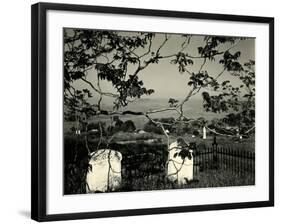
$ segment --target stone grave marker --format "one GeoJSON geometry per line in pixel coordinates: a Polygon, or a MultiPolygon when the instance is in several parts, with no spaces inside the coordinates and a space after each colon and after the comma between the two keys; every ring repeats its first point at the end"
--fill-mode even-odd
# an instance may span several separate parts
{"type": "Polygon", "coordinates": [[[121,184],[121,166],[122,154],[118,151],[107,149],[101,149],[96,151],[91,154],[91,158],[89,162],[92,168],[88,172],[86,176],[86,185],[87,193],[113,191],[119,188],[121,184]]]}

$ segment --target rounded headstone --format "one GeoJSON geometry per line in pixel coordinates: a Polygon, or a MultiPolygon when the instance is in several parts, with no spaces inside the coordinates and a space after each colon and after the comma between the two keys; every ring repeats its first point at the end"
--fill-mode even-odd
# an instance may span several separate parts
{"type": "Polygon", "coordinates": [[[89,162],[91,168],[88,172],[86,176],[86,185],[87,193],[94,192],[98,192],[113,191],[119,188],[121,184],[121,166],[122,154],[117,151],[109,149],[101,149],[96,151],[91,154],[91,158],[89,162]]]}
{"type": "Polygon", "coordinates": [[[193,165],[194,167],[193,160],[193,151],[189,150],[190,155],[189,159],[188,157],[182,158],[179,154],[182,149],[182,147],[178,144],[177,140],[176,142],[171,143],[169,147],[168,163],[167,172],[167,178],[171,181],[175,181],[180,185],[187,183],[187,181],[189,181],[193,180],[193,165]]]}

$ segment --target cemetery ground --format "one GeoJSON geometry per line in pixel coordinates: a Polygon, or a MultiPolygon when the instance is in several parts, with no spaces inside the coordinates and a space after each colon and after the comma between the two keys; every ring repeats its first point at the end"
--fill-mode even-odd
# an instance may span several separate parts
{"type": "MultiPolygon", "coordinates": [[[[218,144],[218,149],[225,150],[231,150],[231,154],[218,154],[218,158],[221,162],[216,164],[216,159],[213,154],[208,154],[204,155],[204,150],[211,148],[214,140],[210,134],[205,140],[200,135],[195,137],[189,134],[181,136],[186,142],[196,142],[196,150],[194,153],[194,179],[180,186],[174,182],[168,180],[165,175],[165,163],[167,160],[167,153],[166,136],[153,133],[133,134],[135,133],[118,132],[114,141],[108,145],[99,144],[99,148],[110,148],[118,151],[122,153],[122,180],[121,187],[117,191],[125,192],[130,191],[161,190],[185,188],[196,188],[219,187],[238,186],[255,185],[254,161],[250,166],[243,160],[234,160],[241,150],[245,154],[250,153],[254,154],[255,149],[254,140],[254,136],[243,139],[238,139],[231,137],[219,136],[215,137],[218,144]],[[132,171],[127,173],[126,169],[130,169],[132,171]],[[227,169],[230,165],[232,169],[227,169]],[[154,168],[151,170],[152,163],[154,168]]],[[[86,186],[85,181],[88,170],[91,169],[88,164],[89,160],[88,153],[86,148],[84,135],[67,134],[65,137],[64,148],[65,146],[64,189],[64,194],[79,194],[86,193],[86,186]]],[[[101,140],[94,134],[88,138],[88,146],[93,152],[101,140]]],[[[170,142],[176,141],[177,137],[170,134],[170,142]]]]}

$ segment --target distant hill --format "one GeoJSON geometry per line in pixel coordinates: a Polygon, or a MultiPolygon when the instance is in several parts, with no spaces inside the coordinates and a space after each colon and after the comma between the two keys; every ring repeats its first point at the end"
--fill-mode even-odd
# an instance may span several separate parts
{"type": "MultiPolygon", "coordinates": [[[[149,110],[152,110],[164,108],[169,108],[168,99],[156,98],[142,98],[130,103],[126,107],[119,109],[122,111],[129,110],[139,112],[145,112],[149,110]]],[[[205,112],[202,105],[202,100],[196,99],[192,99],[186,103],[184,107],[184,115],[189,118],[196,118],[203,117],[208,120],[211,120],[215,118],[220,118],[224,117],[226,113],[219,113],[205,112]]],[[[134,122],[137,129],[142,129],[144,124],[148,121],[146,117],[142,116],[124,115],[119,117],[122,121],[131,120],[134,122]]],[[[152,114],[151,117],[154,118],[161,118],[174,116],[175,117],[179,115],[175,112],[171,111],[167,111],[165,112],[152,114]]],[[[109,98],[105,98],[102,104],[102,108],[106,110],[112,110],[113,105],[113,101],[109,98]]],[[[100,120],[101,120],[107,123],[109,122],[108,116],[100,116],[100,120]]],[[[93,121],[97,120],[94,116],[93,121]]]]}
{"type": "MultiPolygon", "coordinates": [[[[184,115],[188,117],[189,118],[196,118],[203,117],[208,120],[215,118],[219,118],[223,117],[226,113],[216,113],[208,112],[204,111],[202,99],[191,99],[191,100],[187,102],[184,106],[184,115]]],[[[154,99],[144,98],[131,103],[126,107],[122,108],[122,110],[128,110],[146,112],[144,111],[152,110],[169,107],[168,99],[160,99],[162,98],[154,99]]],[[[172,112],[170,111],[168,112],[158,113],[157,118],[158,116],[162,117],[166,117],[174,114],[176,112],[172,112]]]]}

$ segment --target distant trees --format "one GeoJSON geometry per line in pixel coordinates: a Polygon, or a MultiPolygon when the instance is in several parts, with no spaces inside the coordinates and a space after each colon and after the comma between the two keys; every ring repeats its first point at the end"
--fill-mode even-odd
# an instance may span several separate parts
{"type": "Polygon", "coordinates": [[[112,133],[115,133],[119,131],[128,132],[134,132],[136,129],[134,122],[132,120],[128,120],[124,122],[121,120],[120,119],[118,116],[114,116],[113,119],[114,123],[113,126],[110,126],[110,130],[108,130],[112,133]]]}

